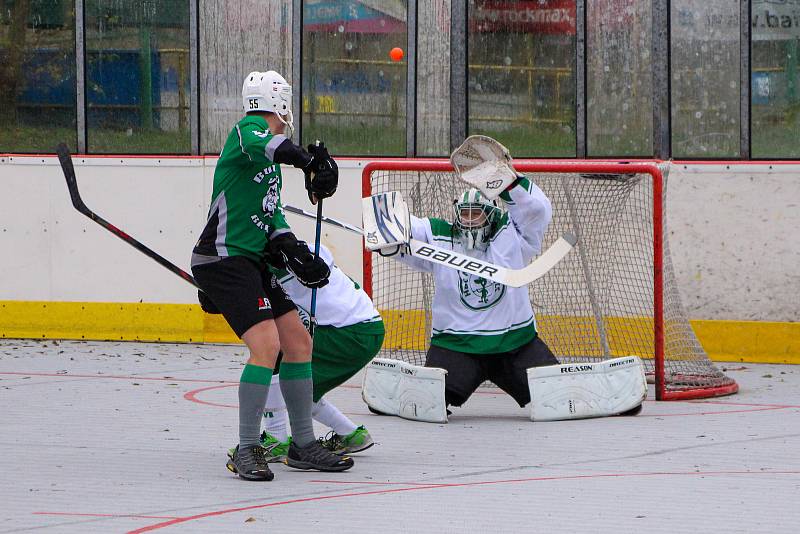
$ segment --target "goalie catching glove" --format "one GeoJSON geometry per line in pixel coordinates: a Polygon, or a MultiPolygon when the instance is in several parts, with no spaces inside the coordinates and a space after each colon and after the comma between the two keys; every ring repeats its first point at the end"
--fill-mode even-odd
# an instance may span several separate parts
{"type": "Polygon", "coordinates": [[[330,197],[335,193],[338,185],[338,166],[334,160],[330,156],[327,149],[322,142],[317,145],[308,145],[308,151],[311,156],[311,160],[302,168],[305,176],[305,187],[312,204],[315,200],[330,197]]]}
{"type": "Polygon", "coordinates": [[[512,159],[507,148],[492,138],[480,135],[474,135],[467,138],[450,156],[450,160],[460,179],[481,192],[490,201],[495,199],[503,192],[514,184],[518,176],[511,163],[512,159]]]}
{"type": "Polygon", "coordinates": [[[328,283],[330,272],[329,268],[322,258],[313,256],[306,242],[298,240],[292,232],[286,232],[270,240],[268,247],[269,260],[272,265],[279,268],[285,268],[295,275],[300,283],[309,288],[316,289],[323,287],[328,283]]]}

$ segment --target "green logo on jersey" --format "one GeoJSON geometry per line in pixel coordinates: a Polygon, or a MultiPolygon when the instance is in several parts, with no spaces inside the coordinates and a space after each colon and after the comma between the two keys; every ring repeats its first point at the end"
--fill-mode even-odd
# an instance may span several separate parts
{"type": "Polygon", "coordinates": [[[470,309],[475,310],[484,310],[490,308],[498,303],[506,293],[506,286],[502,284],[459,271],[459,288],[461,302],[470,309]]]}

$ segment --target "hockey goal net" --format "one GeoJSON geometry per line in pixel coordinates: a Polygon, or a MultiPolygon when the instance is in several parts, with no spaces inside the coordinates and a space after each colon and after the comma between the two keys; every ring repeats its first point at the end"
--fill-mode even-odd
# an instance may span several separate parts
{"type": "MultiPolygon", "coordinates": [[[[712,363],[694,334],[679,297],[667,243],[668,227],[665,207],[666,165],[653,163],[553,162],[514,160],[516,170],[527,175],[547,194],[553,205],[553,217],[544,240],[543,251],[566,231],[578,236],[578,246],[548,274],[528,287],[540,335],[562,363],[597,360],[636,354],[642,358],[660,401],[709,397],[735,393],[739,386],[712,363]]],[[[364,251],[364,282],[388,328],[381,356],[423,365],[431,334],[431,302],[434,290],[432,276],[412,271],[396,261],[364,251]]],[[[448,160],[408,160],[370,162],[363,171],[363,196],[389,191],[401,191],[413,215],[451,220],[453,200],[466,186],[458,180],[448,160]]]]}

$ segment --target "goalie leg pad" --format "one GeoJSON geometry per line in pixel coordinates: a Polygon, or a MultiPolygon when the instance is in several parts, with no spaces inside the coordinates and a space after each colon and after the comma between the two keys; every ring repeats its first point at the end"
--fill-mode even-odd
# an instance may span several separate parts
{"type": "Polygon", "coordinates": [[[444,369],[416,366],[398,360],[375,358],[367,365],[362,388],[362,397],[368,406],[377,412],[425,422],[447,423],[445,396],[445,377],[446,373],[444,369]]]}
{"type": "Polygon", "coordinates": [[[615,415],[632,410],[642,404],[647,394],[647,385],[643,365],[637,355],[612,359],[597,363],[564,364],[531,368],[527,370],[531,401],[531,421],[547,421],[599,417],[615,415]]]}

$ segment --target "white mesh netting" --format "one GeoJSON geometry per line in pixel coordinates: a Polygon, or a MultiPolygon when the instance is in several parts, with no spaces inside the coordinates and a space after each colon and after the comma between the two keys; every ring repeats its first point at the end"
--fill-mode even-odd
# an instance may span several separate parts
{"type": "MultiPolygon", "coordinates": [[[[642,358],[650,375],[654,373],[654,313],[653,180],[649,174],[591,174],[591,167],[581,170],[577,164],[573,173],[527,175],[550,197],[553,207],[553,218],[544,241],[544,250],[566,231],[578,236],[577,248],[543,278],[529,286],[540,335],[561,362],[596,360],[634,354],[642,358]]],[[[372,253],[372,296],[387,325],[387,333],[381,356],[423,365],[430,337],[433,281],[430,275],[415,272],[395,261],[372,253]]],[[[697,339],[681,306],[665,236],[663,266],[665,386],[667,391],[701,390],[708,389],[735,387],[735,383],[712,364],[697,339]]],[[[402,192],[411,212],[420,217],[436,217],[452,220],[452,201],[465,186],[452,172],[422,171],[373,170],[369,177],[372,194],[395,190],[402,192]]]]}

